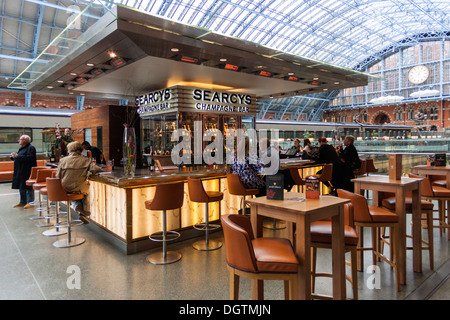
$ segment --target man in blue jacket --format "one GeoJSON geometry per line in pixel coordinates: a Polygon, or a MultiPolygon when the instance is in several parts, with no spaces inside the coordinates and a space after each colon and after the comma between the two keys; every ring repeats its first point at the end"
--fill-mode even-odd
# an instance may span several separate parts
{"type": "Polygon", "coordinates": [[[12,185],[12,189],[19,189],[20,198],[20,202],[13,206],[16,207],[23,207],[26,209],[34,207],[29,203],[34,201],[34,191],[32,187],[26,185],[26,181],[29,179],[31,172],[31,168],[37,166],[36,155],[36,151],[35,147],[31,145],[31,138],[27,135],[22,135],[19,140],[20,147],[17,153],[15,152],[11,153],[11,158],[14,162],[14,169],[12,185]]]}

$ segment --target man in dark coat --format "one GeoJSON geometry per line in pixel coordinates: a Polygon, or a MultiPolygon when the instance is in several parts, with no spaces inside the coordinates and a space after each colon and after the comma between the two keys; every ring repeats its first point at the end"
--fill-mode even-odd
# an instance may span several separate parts
{"type": "MultiPolygon", "coordinates": [[[[319,150],[319,157],[318,162],[320,163],[333,164],[333,170],[331,184],[326,181],[323,182],[327,187],[331,189],[331,194],[335,194],[335,190],[341,187],[342,178],[340,170],[341,163],[340,163],[337,152],[333,146],[328,144],[326,137],[321,137],[319,140],[320,145],[319,150]]],[[[320,175],[323,170],[320,170],[315,174],[320,175]]]]}
{"type": "Polygon", "coordinates": [[[354,145],[354,136],[346,136],[344,140],[344,144],[345,148],[342,148],[342,145],[340,146],[339,151],[339,157],[342,164],[343,162],[343,184],[342,188],[351,192],[354,192],[354,183],[350,181],[354,178],[354,170],[361,168],[361,162],[357,151],[354,145]]]}
{"type": "Polygon", "coordinates": [[[92,147],[88,141],[84,141],[82,144],[82,146],[84,149],[85,150],[91,151],[91,157],[96,160],[96,164],[98,165],[102,164],[106,164],[105,160],[102,158],[102,154],[101,150],[94,146],[93,145],[92,147]]]}
{"type": "Polygon", "coordinates": [[[23,207],[26,209],[34,207],[29,203],[34,201],[34,191],[32,187],[26,185],[26,181],[29,179],[31,172],[31,168],[37,166],[36,155],[36,151],[35,147],[31,145],[31,138],[26,135],[22,135],[19,140],[20,147],[17,153],[15,152],[11,153],[11,158],[14,162],[14,169],[12,185],[12,189],[19,189],[20,198],[20,202],[13,206],[16,207],[23,207]]]}

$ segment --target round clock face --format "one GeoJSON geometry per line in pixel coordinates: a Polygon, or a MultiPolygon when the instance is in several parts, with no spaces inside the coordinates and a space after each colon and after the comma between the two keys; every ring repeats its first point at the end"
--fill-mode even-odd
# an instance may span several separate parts
{"type": "Polygon", "coordinates": [[[414,84],[418,84],[422,83],[426,81],[429,75],[429,70],[426,66],[422,65],[421,65],[413,67],[410,71],[409,70],[408,77],[409,81],[414,84]]]}

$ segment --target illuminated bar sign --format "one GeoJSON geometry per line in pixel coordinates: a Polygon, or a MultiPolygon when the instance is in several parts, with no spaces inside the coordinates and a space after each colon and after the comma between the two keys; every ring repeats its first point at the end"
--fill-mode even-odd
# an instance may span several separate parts
{"type": "Polygon", "coordinates": [[[247,114],[252,115],[256,113],[256,100],[255,96],[250,95],[243,93],[239,93],[210,89],[198,88],[178,86],[168,88],[155,91],[136,97],[137,112],[142,117],[148,116],[152,114],[178,111],[223,114],[247,114]]]}
{"type": "Polygon", "coordinates": [[[173,95],[172,96],[172,91],[169,87],[169,89],[165,89],[156,91],[136,97],[136,106],[138,107],[137,114],[144,114],[164,110],[170,108],[170,104],[169,100],[171,100],[173,95]]]}

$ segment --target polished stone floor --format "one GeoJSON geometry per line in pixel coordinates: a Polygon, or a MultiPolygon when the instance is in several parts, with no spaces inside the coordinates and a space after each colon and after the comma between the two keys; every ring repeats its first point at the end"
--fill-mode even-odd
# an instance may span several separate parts
{"type": "MultiPolygon", "coordinates": [[[[193,239],[169,245],[170,249],[180,251],[183,257],[178,263],[162,266],[152,265],[145,260],[150,251],[126,256],[97,234],[83,226],[74,228],[75,236],[86,238],[86,242],[80,246],[69,248],[56,248],[51,244],[57,239],[41,235],[48,228],[40,227],[26,217],[35,213],[33,209],[11,208],[18,200],[18,190],[11,190],[11,183],[1,183],[0,188],[0,299],[49,300],[112,300],[141,300],[145,299],[172,300],[228,300],[228,274],[225,257],[225,248],[209,252],[200,252],[192,248],[193,239]]],[[[435,247],[435,271],[429,269],[427,251],[423,253],[423,273],[412,272],[412,252],[408,251],[407,285],[403,285],[400,292],[395,291],[393,270],[385,263],[379,261],[379,286],[374,288],[372,272],[358,272],[359,298],[363,300],[450,299],[448,276],[450,250],[447,235],[440,237],[437,228],[434,233],[435,247]]],[[[283,283],[279,281],[265,281],[265,299],[283,299],[283,283]]],[[[330,270],[331,252],[322,248],[319,252],[318,261],[319,271],[330,270]]],[[[323,278],[317,281],[316,292],[326,294],[331,293],[331,280],[323,278]]],[[[241,278],[240,299],[250,299],[250,281],[241,278]]],[[[265,229],[265,236],[283,236],[283,231],[273,231],[265,229]]],[[[212,237],[223,241],[222,232],[216,232],[212,237]]],[[[366,253],[366,268],[371,260],[370,254],[366,253]]],[[[347,293],[351,297],[350,285],[347,293]]],[[[370,232],[366,232],[366,236],[370,237],[370,232]]]]}

